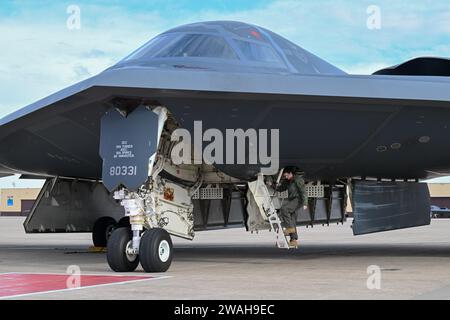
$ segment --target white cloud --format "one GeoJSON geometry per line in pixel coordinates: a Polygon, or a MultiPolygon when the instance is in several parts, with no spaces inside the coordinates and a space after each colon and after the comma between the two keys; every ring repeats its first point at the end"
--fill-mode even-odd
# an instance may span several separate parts
{"type": "Polygon", "coordinates": [[[17,17],[16,20],[6,19],[0,22],[0,33],[2,40],[8,46],[2,46],[0,70],[0,117],[5,115],[52,93],[102,71],[163,30],[154,28],[148,23],[148,19],[156,16],[140,17],[141,21],[127,19],[126,13],[92,7],[92,10],[102,10],[98,13],[99,19],[93,26],[85,19],[80,30],[68,30],[65,24],[63,11],[61,20],[52,20],[47,23],[35,23],[27,17],[17,17]]]}
{"type": "Polygon", "coordinates": [[[0,189],[9,188],[41,188],[43,185],[45,181],[43,180],[23,180],[19,179],[20,175],[16,175],[12,176],[0,178],[0,189]]]}
{"type": "Polygon", "coordinates": [[[345,69],[348,73],[352,74],[361,75],[366,75],[374,73],[374,72],[379,70],[390,66],[390,64],[389,63],[381,62],[375,62],[377,63],[363,64],[358,64],[346,66],[345,69]]]}
{"type": "Polygon", "coordinates": [[[450,183],[450,176],[446,176],[448,177],[433,178],[435,179],[426,180],[426,182],[431,183],[450,183]]]}

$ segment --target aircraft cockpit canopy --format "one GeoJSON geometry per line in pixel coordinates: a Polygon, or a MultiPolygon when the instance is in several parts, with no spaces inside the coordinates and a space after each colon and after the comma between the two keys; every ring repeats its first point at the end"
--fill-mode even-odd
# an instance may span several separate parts
{"type": "Polygon", "coordinates": [[[216,21],[191,24],[172,29],[157,36],[120,62],[117,66],[133,64],[157,66],[159,64],[168,65],[172,63],[176,66],[186,66],[192,68],[209,69],[221,71],[237,70],[257,72],[277,72],[307,74],[344,74],[346,73],[282,37],[270,31],[260,27],[239,22],[227,21],[216,21]]]}

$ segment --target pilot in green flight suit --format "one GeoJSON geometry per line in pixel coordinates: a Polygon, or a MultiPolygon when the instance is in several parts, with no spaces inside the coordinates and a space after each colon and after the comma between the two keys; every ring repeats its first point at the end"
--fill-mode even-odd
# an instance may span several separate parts
{"type": "Polygon", "coordinates": [[[283,179],[280,185],[275,189],[281,192],[287,190],[288,192],[288,198],[283,200],[280,210],[280,218],[284,224],[285,234],[290,236],[289,246],[295,249],[298,245],[298,236],[296,227],[297,215],[298,209],[302,207],[306,211],[308,202],[308,197],[303,178],[299,175],[295,173],[295,169],[291,167],[286,167],[283,172],[283,179]]]}

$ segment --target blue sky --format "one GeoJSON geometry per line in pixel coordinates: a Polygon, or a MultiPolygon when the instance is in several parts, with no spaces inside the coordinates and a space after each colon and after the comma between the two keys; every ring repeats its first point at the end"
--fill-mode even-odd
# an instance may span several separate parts
{"type": "MultiPolygon", "coordinates": [[[[2,42],[0,53],[0,117],[20,108],[67,86],[96,74],[125,56],[157,34],[169,28],[190,22],[210,20],[237,20],[257,24],[278,33],[350,73],[368,74],[383,67],[396,64],[417,56],[437,56],[450,57],[450,0],[255,0],[251,1],[225,0],[155,0],[151,1],[137,0],[120,1],[116,0],[79,0],[67,1],[45,0],[0,0],[0,38],[2,42]],[[69,30],[65,24],[69,16],[66,11],[69,5],[77,5],[81,11],[81,30],[69,30]],[[381,11],[381,30],[370,30],[366,24],[369,15],[366,9],[371,5],[377,5],[381,11]]],[[[0,187],[11,186],[13,179],[1,179],[0,187]]],[[[23,185],[16,181],[17,186],[23,185]]]]}

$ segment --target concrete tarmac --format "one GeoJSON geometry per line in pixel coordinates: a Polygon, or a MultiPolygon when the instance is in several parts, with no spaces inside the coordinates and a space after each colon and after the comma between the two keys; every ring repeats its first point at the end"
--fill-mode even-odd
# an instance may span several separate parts
{"type": "MultiPolygon", "coordinates": [[[[300,246],[297,250],[282,250],[275,247],[274,235],[269,232],[247,233],[244,228],[202,232],[197,233],[194,242],[174,238],[174,260],[168,272],[154,276],[169,276],[157,280],[118,284],[101,287],[86,287],[81,289],[41,293],[18,297],[20,299],[223,299],[227,300],[242,299],[450,299],[450,219],[435,219],[430,226],[407,229],[354,237],[351,232],[351,220],[342,225],[332,225],[328,227],[299,228],[300,246]]],[[[96,274],[109,275],[114,274],[107,265],[105,253],[91,253],[87,250],[91,244],[91,234],[25,234],[22,225],[24,219],[16,217],[0,217],[0,273],[52,273],[65,274],[69,265],[79,266],[82,274],[96,274]]],[[[146,275],[140,266],[132,275],[146,275]]]]}

